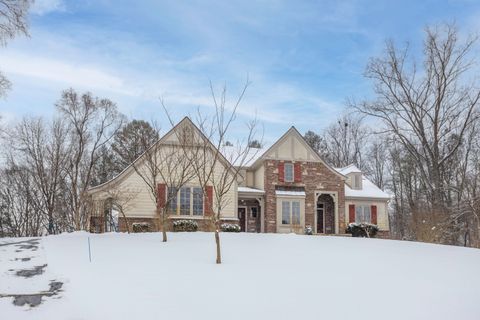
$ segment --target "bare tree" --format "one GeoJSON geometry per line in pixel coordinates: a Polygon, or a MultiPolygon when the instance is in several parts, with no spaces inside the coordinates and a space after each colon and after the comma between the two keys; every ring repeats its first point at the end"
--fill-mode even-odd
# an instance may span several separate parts
{"type": "Polygon", "coordinates": [[[101,99],[94,97],[89,93],[85,93],[80,95],[72,89],[63,92],[60,100],[57,104],[57,108],[66,121],[69,131],[69,136],[71,147],[71,152],[68,165],[68,198],[71,224],[74,226],[75,230],[80,230],[86,228],[88,223],[88,201],[87,190],[92,184],[95,163],[98,159],[98,152],[100,148],[110,142],[114,135],[122,125],[123,118],[119,113],[115,104],[111,101],[107,99],[101,99]]]}
{"type": "Polygon", "coordinates": [[[259,149],[249,147],[252,141],[256,140],[257,128],[257,121],[255,120],[249,122],[245,131],[247,135],[246,140],[239,141],[226,152],[225,147],[230,129],[236,118],[236,113],[249,84],[248,80],[235,103],[228,109],[226,102],[226,85],[219,96],[215,93],[214,86],[210,83],[211,92],[216,113],[211,117],[207,117],[198,112],[197,123],[202,134],[199,138],[193,135],[195,148],[193,153],[191,162],[197,179],[207,199],[213,199],[206,204],[211,214],[211,219],[214,229],[216,248],[216,263],[221,265],[221,246],[220,242],[221,214],[233,197],[229,196],[240,174],[240,169],[253,158],[259,149]]]}
{"type": "MultiPolygon", "coordinates": [[[[479,119],[479,107],[480,91],[475,83],[466,79],[468,72],[472,70],[473,62],[469,54],[477,38],[472,37],[460,42],[457,27],[450,25],[444,25],[437,27],[427,27],[424,45],[424,60],[422,69],[410,56],[408,48],[398,49],[391,41],[387,42],[385,56],[371,60],[367,68],[366,75],[373,80],[377,100],[351,105],[362,113],[382,121],[387,133],[393,136],[413,161],[417,181],[416,186],[425,197],[425,208],[412,208],[411,213],[419,215],[416,225],[425,224],[430,231],[434,230],[432,237],[439,241],[446,235],[445,223],[453,220],[449,216],[453,203],[449,194],[453,187],[447,177],[451,171],[451,160],[456,158],[461,152],[467,133],[479,119]]],[[[447,229],[453,226],[446,224],[447,229]]]]}
{"type": "MultiPolygon", "coordinates": [[[[28,27],[27,16],[28,10],[33,2],[32,0],[0,0],[0,46],[6,46],[7,42],[19,35],[28,35],[28,27]]],[[[0,71],[0,97],[4,96],[6,92],[11,86],[10,81],[0,71]]]]}
{"type": "Polygon", "coordinates": [[[365,174],[381,189],[385,189],[387,182],[387,165],[388,163],[385,158],[387,154],[388,136],[377,136],[371,135],[366,147],[366,153],[364,159],[364,163],[365,174]]]}
{"type": "Polygon", "coordinates": [[[35,200],[36,196],[36,190],[27,167],[18,166],[12,161],[12,157],[9,156],[6,166],[0,173],[0,236],[12,236],[16,237],[37,236],[41,235],[43,230],[43,215],[39,214],[37,208],[35,200]]]}
{"type": "Polygon", "coordinates": [[[327,162],[336,167],[343,167],[353,163],[360,168],[364,167],[363,157],[365,152],[365,146],[369,132],[366,126],[362,123],[362,118],[351,114],[340,117],[336,123],[331,125],[325,130],[323,140],[325,141],[327,162]]]}
{"type": "Polygon", "coordinates": [[[30,176],[35,187],[38,192],[38,197],[34,199],[38,202],[37,206],[39,210],[38,214],[44,214],[47,218],[47,225],[45,226],[49,234],[55,233],[54,215],[58,206],[57,199],[60,192],[60,181],[64,179],[66,175],[66,169],[68,150],[66,138],[67,130],[61,120],[54,120],[48,128],[42,118],[24,118],[8,136],[15,150],[16,160],[22,163],[30,176]]]}

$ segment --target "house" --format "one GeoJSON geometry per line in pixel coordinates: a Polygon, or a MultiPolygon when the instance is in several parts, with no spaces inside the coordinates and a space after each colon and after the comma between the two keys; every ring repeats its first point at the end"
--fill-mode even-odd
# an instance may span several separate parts
{"type": "MultiPolygon", "coordinates": [[[[281,233],[290,232],[303,233],[306,226],[310,226],[315,234],[343,234],[349,222],[369,222],[379,225],[380,236],[388,237],[389,229],[387,206],[390,196],[381,190],[365,177],[359,169],[353,165],[342,168],[334,168],[324,162],[321,158],[307,143],[295,127],[291,127],[287,132],[268,148],[251,149],[247,162],[241,167],[236,167],[239,171],[239,177],[226,196],[227,204],[222,211],[222,221],[239,224],[241,231],[250,232],[281,233]]],[[[89,192],[95,204],[91,220],[91,229],[98,232],[108,230],[104,212],[108,212],[110,189],[135,190],[135,195],[127,206],[122,207],[123,214],[118,217],[118,227],[123,232],[126,228],[126,218],[129,223],[142,223],[150,225],[152,229],[158,229],[155,202],[144,182],[131,164],[115,178],[99,186],[91,188],[89,192]]],[[[210,218],[205,203],[212,200],[212,189],[207,190],[205,197],[198,194],[201,190],[193,179],[178,191],[172,207],[175,213],[169,216],[169,222],[186,218],[195,220],[199,223],[200,229],[208,229],[210,218]]],[[[190,128],[196,136],[205,138],[189,118],[185,118],[156,143],[158,148],[167,148],[178,141],[176,132],[190,128]]],[[[228,162],[229,154],[234,147],[225,147],[221,150],[223,162],[217,163],[216,172],[236,165],[228,162]]],[[[158,185],[159,198],[163,200],[168,188],[160,181],[158,185]]],[[[142,155],[135,161],[137,168],[142,165],[142,155]]],[[[217,150],[209,143],[212,153],[217,150]]]]}

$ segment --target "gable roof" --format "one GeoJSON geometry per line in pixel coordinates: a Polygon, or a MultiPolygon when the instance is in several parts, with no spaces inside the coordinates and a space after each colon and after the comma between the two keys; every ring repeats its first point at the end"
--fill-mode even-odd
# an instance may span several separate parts
{"type": "Polygon", "coordinates": [[[322,163],[326,167],[333,173],[339,176],[343,179],[347,179],[343,174],[336,170],[324,161],[320,156],[317,151],[312,148],[306,141],[305,139],[296,128],[293,126],[288,130],[274,143],[270,147],[260,150],[264,153],[259,153],[255,160],[251,161],[251,167],[257,166],[262,160],[266,159],[266,155],[273,150],[283,142],[287,137],[292,135],[298,138],[298,139],[307,150],[310,150],[315,157],[317,161],[322,163]]]}
{"type": "Polygon", "coordinates": [[[106,186],[112,183],[118,182],[132,172],[132,170],[135,170],[134,166],[137,162],[141,161],[146,152],[151,149],[162,143],[178,128],[183,125],[188,125],[192,126],[197,133],[201,136],[203,140],[207,142],[213,149],[218,151],[220,162],[224,162],[231,166],[230,162],[226,159],[224,155],[219,151],[203,133],[193,122],[188,116],[186,116],[161,137],[130,164],[117,175],[111,179],[99,185],[88,188],[87,192],[89,193],[101,189],[106,186]]]}

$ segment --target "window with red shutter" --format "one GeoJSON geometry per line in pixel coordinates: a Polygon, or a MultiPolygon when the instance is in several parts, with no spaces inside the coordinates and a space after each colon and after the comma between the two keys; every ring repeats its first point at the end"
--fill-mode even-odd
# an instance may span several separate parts
{"type": "Polygon", "coordinates": [[[206,189],[205,201],[204,208],[204,214],[207,215],[211,215],[213,212],[212,208],[213,202],[213,186],[207,186],[206,189]]]}
{"type": "Polygon", "coordinates": [[[284,164],[283,162],[279,162],[278,165],[278,176],[279,182],[284,182],[284,164]]]}
{"type": "Polygon", "coordinates": [[[355,221],[355,206],[354,204],[350,204],[349,207],[349,223],[354,223],[355,221]]]}
{"type": "Polygon", "coordinates": [[[297,161],[294,165],[294,182],[301,182],[302,180],[301,164],[298,162],[297,161]]]}
{"type": "Polygon", "coordinates": [[[166,200],[166,184],[158,184],[158,195],[157,204],[159,208],[161,208],[165,206],[166,200]]]}
{"type": "Polygon", "coordinates": [[[377,207],[376,205],[372,205],[371,208],[371,223],[373,224],[377,224],[377,207]]]}

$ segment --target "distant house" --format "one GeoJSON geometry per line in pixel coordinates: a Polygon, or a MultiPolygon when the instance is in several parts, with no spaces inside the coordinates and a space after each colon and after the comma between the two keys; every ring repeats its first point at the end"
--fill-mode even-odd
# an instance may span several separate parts
{"type": "MultiPolygon", "coordinates": [[[[381,236],[388,237],[389,229],[387,207],[390,197],[365,177],[359,169],[353,165],[342,168],[333,168],[323,161],[320,157],[307,143],[295,128],[291,128],[271,146],[258,149],[251,148],[252,155],[240,170],[239,179],[227,196],[228,204],[222,212],[222,221],[239,224],[242,231],[247,232],[277,233],[290,232],[302,233],[307,226],[311,227],[314,233],[323,234],[341,234],[345,232],[345,227],[352,222],[370,222],[379,226],[381,236]]],[[[91,229],[98,232],[105,231],[104,203],[108,203],[109,191],[112,186],[134,188],[138,192],[123,213],[130,223],[144,223],[156,228],[156,210],[155,203],[142,180],[131,165],[112,180],[93,188],[88,191],[97,205],[91,217],[91,229]]],[[[170,221],[187,218],[198,221],[201,229],[206,229],[210,218],[204,204],[212,194],[201,198],[193,194],[198,188],[194,179],[177,193],[176,202],[173,206],[175,212],[169,216],[170,221]]],[[[175,143],[175,130],[184,130],[185,126],[189,127],[200,136],[202,134],[189,118],[185,118],[157,142],[162,147],[175,143]]],[[[118,216],[118,224],[120,231],[125,231],[126,227],[124,216],[118,216]]],[[[225,146],[221,151],[226,160],[234,146],[225,146]]],[[[168,188],[160,181],[158,191],[166,194],[168,188]]],[[[220,162],[215,170],[225,170],[220,162]]],[[[141,157],[135,161],[141,163],[141,157]]]]}

